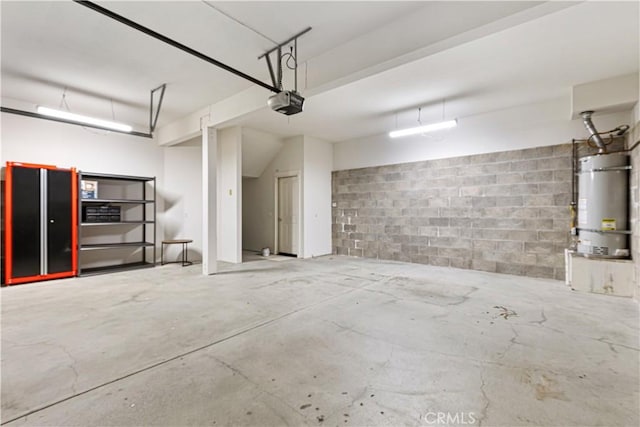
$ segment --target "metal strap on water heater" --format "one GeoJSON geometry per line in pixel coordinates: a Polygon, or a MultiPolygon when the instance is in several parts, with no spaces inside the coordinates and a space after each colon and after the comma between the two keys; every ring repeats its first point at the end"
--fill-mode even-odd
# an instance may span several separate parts
{"type": "Polygon", "coordinates": [[[633,166],[616,166],[618,167],[598,168],[592,169],[579,172],[580,173],[599,172],[616,171],[631,170],[633,166]]]}
{"type": "Polygon", "coordinates": [[[617,234],[632,234],[632,231],[626,230],[602,230],[598,229],[580,228],[578,226],[577,230],[587,231],[592,232],[598,233],[617,234]]]}

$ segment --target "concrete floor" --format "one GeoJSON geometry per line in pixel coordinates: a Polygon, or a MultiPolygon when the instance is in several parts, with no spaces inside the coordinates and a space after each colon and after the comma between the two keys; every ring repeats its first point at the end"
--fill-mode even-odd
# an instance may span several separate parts
{"type": "Polygon", "coordinates": [[[637,426],[639,422],[639,311],[633,300],[572,292],[560,282],[400,263],[331,256],[311,260],[259,261],[224,267],[219,275],[204,278],[198,265],[184,268],[173,265],[131,272],[2,288],[2,422],[8,425],[175,425],[290,425],[391,426],[464,425],[578,425],[637,426]]]}

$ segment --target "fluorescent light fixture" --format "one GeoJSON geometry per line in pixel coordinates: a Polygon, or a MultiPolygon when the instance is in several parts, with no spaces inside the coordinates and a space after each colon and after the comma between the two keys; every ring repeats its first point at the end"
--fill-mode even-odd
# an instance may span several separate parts
{"type": "Polygon", "coordinates": [[[446,121],[411,128],[397,130],[389,132],[389,137],[394,138],[412,135],[435,131],[440,130],[452,128],[457,126],[457,119],[446,121]]]}
{"type": "Polygon", "coordinates": [[[128,125],[109,121],[90,117],[59,110],[38,106],[37,111],[39,114],[74,122],[82,123],[93,126],[125,132],[132,132],[133,128],[128,125]]]}

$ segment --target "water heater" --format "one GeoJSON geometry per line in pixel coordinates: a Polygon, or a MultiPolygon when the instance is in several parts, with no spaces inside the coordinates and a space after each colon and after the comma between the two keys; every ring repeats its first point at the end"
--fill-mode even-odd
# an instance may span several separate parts
{"type": "Polygon", "coordinates": [[[627,258],[629,254],[628,188],[629,182],[629,155],[620,153],[590,155],[579,159],[578,225],[578,240],[577,251],[583,255],[607,258],[627,258]]]}

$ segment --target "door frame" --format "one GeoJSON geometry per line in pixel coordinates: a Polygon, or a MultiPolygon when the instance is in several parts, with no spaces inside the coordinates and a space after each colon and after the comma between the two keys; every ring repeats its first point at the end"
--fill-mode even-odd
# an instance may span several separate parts
{"type": "Polygon", "coordinates": [[[299,170],[294,171],[278,172],[274,173],[274,254],[279,254],[279,224],[278,220],[279,212],[279,179],[283,178],[298,177],[298,249],[297,258],[303,258],[303,248],[302,244],[303,238],[302,193],[303,195],[302,186],[302,176],[299,170]]]}

